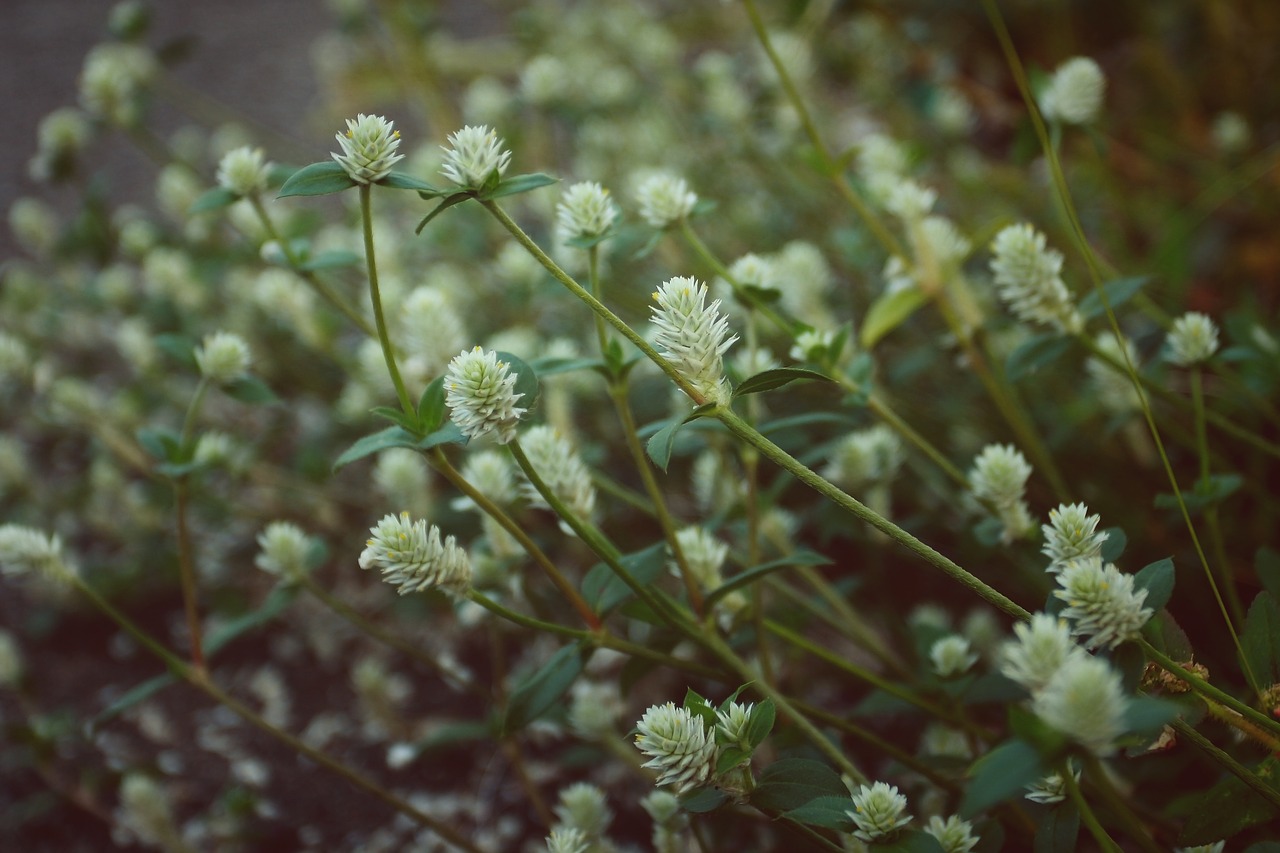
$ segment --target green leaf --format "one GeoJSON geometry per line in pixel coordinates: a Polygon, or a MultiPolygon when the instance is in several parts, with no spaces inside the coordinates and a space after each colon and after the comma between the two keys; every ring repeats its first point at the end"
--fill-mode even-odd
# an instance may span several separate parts
{"type": "Polygon", "coordinates": [[[680,807],[687,812],[697,814],[710,812],[718,808],[728,801],[729,795],[723,791],[716,788],[707,788],[686,794],[680,798],[680,807]]]}
{"type": "MultiPolygon", "coordinates": [[[[597,613],[604,614],[633,597],[632,589],[607,565],[600,562],[592,568],[583,579],[581,588],[583,597],[597,613]]],[[[666,565],[667,551],[665,542],[659,542],[644,549],[622,556],[619,561],[631,574],[640,585],[648,587],[660,577],[666,565]]]]}
{"type": "Polygon", "coordinates": [[[1148,624],[1143,633],[1155,648],[1177,661],[1185,661],[1193,659],[1193,651],[1189,638],[1177,623],[1171,613],[1166,609],[1158,612],[1148,624]]]}
{"type": "Polygon", "coordinates": [[[513,387],[513,392],[522,396],[518,398],[518,405],[531,412],[536,406],[540,393],[540,385],[537,373],[530,365],[513,354],[503,351],[497,351],[496,355],[499,361],[506,364],[510,372],[518,376],[513,387]]]}
{"type": "Polygon", "coordinates": [[[1270,547],[1264,546],[1258,549],[1255,556],[1255,570],[1265,590],[1278,600],[1280,600],[1280,553],[1270,547]]]}
{"type": "Polygon", "coordinates": [[[274,393],[262,380],[255,376],[249,375],[243,375],[221,386],[224,393],[241,402],[251,404],[267,404],[279,402],[279,398],[274,393]]]}
{"type": "Polygon", "coordinates": [[[298,196],[318,196],[342,191],[357,185],[340,164],[331,160],[311,164],[298,170],[285,181],[276,198],[298,196]]]}
{"type": "Polygon", "coordinates": [[[751,754],[739,747],[730,745],[722,748],[719,753],[714,774],[716,778],[750,761],[751,754]]]}
{"type": "Polygon", "coordinates": [[[859,335],[859,341],[862,349],[869,350],[881,339],[898,327],[920,308],[928,302],[928,297],[918,288],[913,287],[882,295],[873,302],[864,318],[859,335]]]}
{"type": "Polygon", "coordinates": [[[560,179],[541,173],[530,173],[515,176],[500,181],[491,189],[480,191],[476,196],[481,200],[486,201],[526,192],[556,183],[560,179]]]}
{"type": "Polygon", "coordinates": [[[1050,809],[1038,822],[1034,842],[1033,853],[1075,853],[1076,849],[1080,823],[1079,814],[1075,804],[1069,801],[1064,801],[1050,809]]]}
{"type": "Polygon", "coordinates": [[[595,235],[574,237],[565,240],[565,245],[570,247],[587,250],[617,235],[619,230],[615,227],[609,227],[604,232],[595,235]]]}
{"type": "Polygon", "coordinates": [[[392,422],[407,431],[416,435],[421,433],[415,413],[411,415],[401,409],[385,406],[379,406],[370,410],[371,414],[392,422]]]}
{"type": "Polygon", "coordinates": [[[1034,336],[1021,344],[1007,357],[1005,368],[1008,381],[1015,381],[1033,374],[1052,363],[1070,348],[1072,338],[1056,333],[1047,333],[1034,336]]]}
{"type": "Polygon", "coordinates": [[[784,813],[805,805],[818,797],[829,796],[848,798],[848,791],[836,773],[829,766],[814,760],[798,758],[784,758],[766,767],[750,797],[751,805],[761,809],[784,813]]]}
{"type": "MultiPolygon", "coordinates": [[[[1189,512],[1197,512],[1207,507],[1220,502],[1243,486],[1243,479],[1239,474],[1229,474],[1212,475],[1208,479],[1197,482],[1193,489],[1180,492],[1189,512]]],[[[1154,500],[1154,504],[1157,508],[1172,509],[1178,508],[1178,501],[1172,493],[1159,493],[1154,500]]]]}
{"type": "Polygon", "coordinates": [[[337,458],[333,466],[335,470],[364,457],[393,447],[415,447],[418,441],[417,437],[398,426],[392,426],[378,432],[362,437],[337,458]]]}
{"type": "MultiPolygon", "coordinates": [[[[1104,284],[1101,289],[1106,294],[1107,300],[1113,310],[1133,298],[1149,280],[1150,276],[1138,276],[1112,280],[1104,284]]],[[[1103,315],[1104,309],[1102,301],[1096,289],[1082,299],[1079,305],[1080,314],[1086,320],[1103,315]]]]}
{"type": "Polygon", "coordinates": [[[776,717],[776,711],[772,699],[765,699],[753,708],[746,730],[746,736],[748,744],[753,750],[761,744],[772,731],[776,717]]]}
{"type": "Polygon", "coordinates": [[[1108,534],[1101,546],[1101,558],[1107,562],[1116,562],[1123,553],[1127,544],[1127,536],[1121,527],[1110,527],[1103,530],[1108,534]]]}
{"type": "Polygon", "coordinates": [[[734,396],[765,392],[773,390],[784,386],[792,382],[804,380],[812,381],[835,382],[832,378],[816,371],[793,367],[783,367],[762,372],[746,379],[734,389],[734,396]]]}
{"type": "Polygon", "coordinates": [[[801,548],[789,555],[747,569],[737,574],[710,593],[705,600],[705,606],[708,608],[732,591],[746,586],[767,575],[780,569],[795,566],[816,566],[832,564],[832,560],[816,552],[801,548]]]}
{"type": "Polygon", "coordinates": [[[194,354],[196,342],[187,336],[174,333],[164,333],[155,336],[153,342],[157,349],[174,359],[182,366],[194,370],[198,367],[194,354]]]}
{"type": "MultiPolygon", "coordinates": [[[[428,224],[445,210],[472,198],[471,192],[458,192],[443,198],[437,206],[421,220],[415,228],[415,234],[420,234],[426,226],[428,224]]],[[[426,196],[429,198],[434,196],[426,196]]]]}
{"type": "Polygon", "coordinates": [[[426,436],[412,446],[416,449],[425,451],[440,445],[449,444],[466,445],[469,440],[452,421],[446,421],[443,425],[426,436]]]}
{"type": "MultiPolygon", "coordinates": [[[[1178,846],[1191,846],[1228,840],[1247,828],[1274,820],[1280,813],[1273,805],[1235,776],[1228,776],[1209,790],[1193,798],[1184,805],[1187,819],[1178,838],[1178,846]]],[[[1262,779],[1273,778],[1277,768],[1277,758],[1268,756],[1253,772],[1262,779]]]]}
{"type": "Polygon", "coordinates": [[[1157,613],[1164,608],[1170,599],[1174,588],[1175,576],[1172,558],[1166,558],[1147,565],[1134,576],[1134,588],[1146,590],[1147,595],[1143,605],[1157,613]]]}
{"type": "Polygon", "coordinates": [[[181,444],[179,436],[171,430],[161,427],[143,427],[136,431],[135,436],[138,443],[147,453],[159,461],[172,463],[184,461],[181,457],[181,444]]]}
{"type": "Polygon", "coordinates": [[[1046,775],[1050,770],[1036,747],[1020,739],[1013,739],[998,746],[975,762],[969,770],[969,782],[959,809],[959,814],[964,817],[971,817],[997,804],[1021,794],[1024,788],[1046,775]]]}
{"type": "Polygon", "coordinates": [[[666,472],[674,445],[676,435],[684,424],[703,416],[716,408],[716,403],[707,403],[694,409],[691,413],[681,420],[672,420],[656,432],[652,436],[646,444],[646,453],[658,468],[666,472]]]}
{"type": "Polygon", "coordinates": [[[402,172],[393,171],[384,178],[378,181],[377,185],[391,189],[410,190],[416,190],[424,197],[436,197],[444,195],[446,191],[440,190],[422,180],[402,172]]]}
{"type": "Polygon", "coordinates": [[[220,625],[205,637],[203,647],[206,654],[212,657],[236,638],[275,619],[296,597],[298,591],[295,585],[284,583],[276,586],[258,608],[220,625]]]}
{"type": "Polygon", "coordinates": [[[202,194],[188,209],[189,216],[221,209],[231,205],[240,199],[240,195],[224,187],[215,187],[202,194]]]}
{"type": "Polygon", "coordinates": [[[1241,639],[1245,658],[1254,677],[1264,686],[1280,682],[1280,608],[1275,597],[1264,590],[1256,596],[1249,610],[1241,639]]]}
{"type": "Polygon", "coordinates": [[[1181,709],[1176,702],[1149,696],[1138,696],[1130,699],[1124,713],[1124,728],[1126,733],[1138,734],[1148,738],[1160,732],[1161,728],[1177,717],[1181,709]]]}
{"type": "Polygon", "coordinates": [[[433,380],[426,388],[421,396],[416,408],[418,424],[421,430],[426,433],[431,433],[438,429],[445,420],[445,404],[444,375],[433,380]]]}
{"type": "Polygon", "coordinates": [[[505,735],[513,733],[540,717],[560,701],[581,673],[586,662],[594,651],[593,647],[580,642],[560,649],[540,669],[528,676],[512,691],[501,729],[505,735]]]}
{"type": "Polygon", "coordinates": [[[848,813],[852,808],[851,798],[847,794],[843,796],[818,796],[803,805],[785,812],[782,816],[794,822],[844,832],[850,832],[856,827],[848,813]]]}
{"type": "Polygon", "coordinates": [[[89,733],[93,734],[108,722],[134,706],[148,699],[170,685],[178,683],[178,677],[168,671],[149,679],[133,687],[120,696],[95,716],[88,724],[89,733]]]}
{"type": "Polygon", "coordinates": [[[362,259],[360,255],[346,250],[332,250],[322,252],[300,264],[299,269],[305,271],[315,271],[351,267],[357,265],[362,259]]]}
{"type": "Polygon", "coordinates": [[[604,365],[602,360],[597,358],[577,358],[543,357],[531,361],[530,365],[540,377],[565,373],[581,370],[596,369],[604,365]]]}

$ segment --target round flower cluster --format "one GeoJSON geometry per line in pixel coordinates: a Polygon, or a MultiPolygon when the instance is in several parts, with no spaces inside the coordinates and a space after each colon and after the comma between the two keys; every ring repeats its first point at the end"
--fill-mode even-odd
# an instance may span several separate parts
{"type": "Polygon", "coordinates": [[[194,356],[202,375],[216,384],[227,384],[247,373],[251,357],[249,346],[240,336],[227,332],[219,331],[206,336],[201,345],[195,349],[194,356]]]}
{"type": "Polygon", "coordinates": [[[655,343],[666,351],[661,353],[707,402],[727,402],[729,394],[723,371],[723,354],[739,339],[735,334],[731,337],[727,318],[719,312],[720,300],[706,304],[707,286],[690,277],[674,277],[663,283],[653,295],[657,305],[653,307],[651,320],[656,328],[655,343]]]}
{"type": "Polygon", "coordinates": [[[993,256],[990,266],[1001,299],[1017,317],[1023,321],[1047,325],[1061,332],[1076,334],[1083,328],[1083,319],[1072,302],[1071,295],[1061,277],[1063,257],[1060,252],[1046,248],[1046,237],[1030,225],[1023,223],[1006,227],[997,234],[991,245],[993,256]]]}
{"type": "Polygon", "coordinates": [[[462,352],[451,360],[445,381],[446,403],[450,410],[452,420],[467,438],[477,438],[496,432],[499,444],[509,443],[515,436],[519,419],[527,410],[514,404],[524,395],[513,390],[518,376],[511,373],[507,364],[498,360],[496,352],[487,351],[476,345],[472,350],[462,352]]]}
{"type": "Polygon", "coordinates": [[[486,126],[471,126],[467,125],[449,136],[450,149],[442,147],[446,155],[441,171],[443,175],[463,189],[478,190],[495,174],[502,176],[509,163],[512,154],[503,148],[503,142],[494,131],[486,126]]]}
{"type": "Polygon", "coordinates": [[[713,731],[689,710],[669,702],[663,705],[650,706],[638,723],[635,744],[640,751],[651,759],[642,766],[658,771],[657,786],[671,785],[681,794],[708,783],[715,769],[717,749],[713,731]]]}
{"type": "Polygon", "coordinates": [[[469,589],[472,571],[466,552],[457,545],[452,535],[442,541],[439,529],[423,520],[412,520],[405,511],[398,516],[388,514],[371,530],[372,534],[359,558],[361,569],[378,568],[387,582],[400,587],[400,595],[426,589],[439,588],[450,593],[463,594],[469,589]]]}
{"type": "Polygon", "coordinates": [[[381,116],[359,114],[355,120],[346,120],[347,132],[335,135],[343,154],[332,153],[333,159],[341,165],[353,181],[362,184],[371,184],[388,177],[395,163],[405,158],[396,152],[400,143],[400,133],[394,129],[394,123],[381,116]]]}
{"type": "Polygon", "coordinates": [[[268,181],[268,165],[265,161],[262,149],[243,146],[232,150],[223,156],[217,169],[216,178],[219,186],[239,196],[250,196],[265,189],[268,181]]]}
{"type": "Polygon", "coordinates": [[[890,838],[901,828],[910,822],[912,817],[907,811],[907,798],[899,793],[897,787],[883,782],[875,782],[872,786],[861,785],[858,792],[852,795],[854,809],[846,812],[857,828],[852,835],[865,842],[874,842],[890,838]]]}

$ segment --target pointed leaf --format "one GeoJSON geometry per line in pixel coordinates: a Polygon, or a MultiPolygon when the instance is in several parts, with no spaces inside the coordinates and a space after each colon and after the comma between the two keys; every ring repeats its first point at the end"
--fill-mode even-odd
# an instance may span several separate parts
{"type": "Polygon", "coordinates": [[[157,349],[174,359],[182,366],[193,370],[197,368],[194,352],[197,345],[194,340],[184,335],[173,333],[164,333],[154,336],[153,342],[157,349]]]}
{"type": "Polygon", "coordinates": [[[755,375],[745,380],[734,389],[734,396],[770,391],[796,381],[805,380],[812,381],[835,382],[832,378],[816,371],[793,367],[784,367],[765,371],[755,375]]]}
{"type": "MultiPolygon", "coordinates": [[[[1187,819],[1176,842],[1181,846],[1194,846],[1229,839],[1247,828],[1275,820],[1280,814],[1277,808],[1235,776],[1227,776],[1209,790],[1193,798],[1186,806],[1187,819]]],[[[1269,757],[1252,771],[1262,779],[1275,778],[1277,758],[1269,757]]]]}
{"type": "Polygon", "coordinates": [[[468,192],[460,192],[443,198],[437,206],[421,220],[415,228],[415,234],[421,234],[426,225],[445,210],[467,200],[473,196],[468,192]]]}
{"type": "Polygon", "coordinates": [[[1269,592],[1263,591],[1256,596],[1248,612],[1241,641],[1245,658],[1253,675],[1264,686],[1280,682],[1280,609],[1275,598],[1269,592]]]}
{"type": "Polygon", "coordinates": [[[838,775],[829,766],[813,760],[798,758],[784,758],[765,768],[755,789],[750,796],[751,805],[761,809],[784,813],[805,805],[818,797],[831,796],[848,798],[848,791],[838,775]]]}
{"type": "Polygon", "coordinates": [[[914,830],[908,829],[901,832],[888,842],[877,843],[871,848],[878,853],[945,853],[939,842],[931,835],[920,830],[914,830]]]}
{"type": "Polygon", "coordinates": [[[398,426],[392,426],[378,432],[365,436],[358,440],[336,460],[333,467],[336,470],[352,462],[378,452],[394,447],[407,447],[412,448],[416,446],[417,437],[398,426]]]}
{"type": "Polygon", "coordinates": [[[772,730],[776,717],[776,711],[772,699],[765,699],[754,707],[746,731],[747,742],[754,749],[760,745],[768,736],[772,730]]]}
{"type": "Polygon", "coordinates": [[[1181,709],[1176,702],[1149,696],[1138,696],[1130,699],[1124,712],[1124,728],[1127,733],[1134,733],[1149,737],[1159,733],[1163,727],[1177,717],[1181,709]]]}
{"type": "Polygon", "coordinates": [[[181,443],[177,434],[171,430],[161,427],[144,427],[136,430],[135,437],[138,443],[149,455],[162,462],[175,462],[180,461],[180,453],[181,443]]]}
{"type": "Polygon", "coordinates": [[[835,830],[841,832],[850,832],[856,827],[849,815],[853,807],[851,799],[848,795],[842,797],[829,795],[816,797],[805,804],[784,813],[783,817],[793,822],[835,830]]]}
{"type": "Polygon", "coordinates": [[[714,788],[707,788],[687,794],[680,798],[680,806],[684,811],[695,814],[707,813],[716,809],[728,801],[729,795],[720,789],[714,788]]]}
{"type": "Polygon", "coordinates": [[[863,321],[859,336],[859,341],[862,349],[869,350],[881,339],[898,327],[920,308],[928,302],[928,297],[918,288],[913,287],[881,295],[870,307],[863,321]]]}
{"type": "Polygon", "coordinates": [[[430,433],[439,428],[444,421],[446,416],[444,381],[443,375],[433,380],[426,388],[421,396],[416,409],[418,424],[423,432],[430,433]]]}
{"type": "Polygon", "coordinates": [[[314,196],[335,193],[354,187],[356,183],[339,163],[331,160],[311,164],[300,169],[287,179],[278,194],[278,198],[297,196],[314,196]]]}
{"type": "Polygon", "coordinates": [[[238,637],[275,619],[294,600],[299,590],[292,584],[282,583],[277,585],[258,608],[220,625],[206,636],[203,647],[207,655],[212,656],[238,637]]]}
{"type": "Polygon", "coordinates": [[[417,190],[424,198],[443,195],[445,193],[426,182],[402,172],[394,171],[378,182],[377,185],[391,189],[410,190],[417,190]]]}
{"type": "Polygon", "coordinates": [[[1007,358],[1005,368],[1006,375],[1009,381],[1015,381],[1033,374],[1054,361],[1070,348],[1073,339],[1065,335],[1045,333],[1035,336],[1023,342],[1007,358]]]}
{"type": "Polygon", "coordinates": [[[1065,801],[1054,806],[1039,820],[1034,841],[1034,853],[1076,853],[1080,822],[1078,810],[1073,802],[1065,801]]]}
{"type": "Polygon", "coordinates": [[[969,772],[969,781],[959,810],[960,816],[971,817],[999,803],[1021,794],[1025,787],[1046,775],[1050,770],[1035,747],[1025,741],[1014,739],[1000,745],[974,763],[969,772]]]}
{"type": "Polygon", "coordinates": [[[188,209],[189,216],[224,208],[236,202],[241,197],[236,193],[224,187],[216,187],[204,192],[188,209]]]}
{"type": "Polygon", "coordinates": [[[1175,576],[1172,558],[1166,558],[1146,566],[1134,576],[1135,589],[1143,589],[1148,592],[1143,605],[1157,612],[1163,609],[1170,599],[1174,588],[1175,576]]]}
{"type": "Polygon", "coordinates": [[[1101,558],[1107,562],[1116,562],[1122,555],[1127,544],[1127,536],[1121,527],[1109,527],[1104,530],[1108,535],[1101,545],[1101,558]]]}
{"type": "Polygon", "coordinates": [[[714,772],[715,777],[719,777],[732,770],[742,765],[750,762],[751,754],[737,746],[730,745],[722,748],[719,753],[714,772]]]}
{"type": "Polygon", "coordinates": [[[582,370],[595,369],[603,366],[603,362],[597,358],[571,358],[545,357],[533,360],[530,365],[540,377],[582,370]]]}
{"type": "Polygon", "coordinates": [[[542,173],[530,173],[514,176],[500,181],[491,189],[483,190],[476,195],[480,199],[486,201],[526,192],[556,183],[558,179],[542,173]]]}
{"type": "Polygon", "coordinates": [[[1265,590],[1278,600],[1280,600],[1280,552],[1263,545],[1255,554],[1255,570],[1265,590]]]}
{"type": "MultiPolygon", "coordinates": [[[[1101,288],[1113,310],[1133,298],[1149,280],[1150,276],[1138,276],[1112,280],[1104,284],[1101,288]]],[[[1079,312],[1086,321],[1104,314],[1103,302],[1096,288],[1081,300],[1079,306],[1079,312]]]]}
{"type": "Polygon", "coordinates": [[[799,549],[790,555],[749,568],[739,573],[710,593],[705,600],[705,606],[710,607],[730,592],[742,588],[767,575],[780,569],[795,566],[817,566],[831,564],[832,560],[818,553],[805,549],[799,549]]]}
{"type": "Polygon", "coordinates": [[[511,353],[499,350],[496,354],[499,361],[506,364],[510,372],[518,376],[512,389],[514,393],[521,395],[518,400],[518,405],[530,412],[535,408],[540,394],[540,384],[537,373],[528,363],[511,353]]]}
{"type": "Polygon", "coordinates": [[[371,414],[392,422],[407,431],[416,435],[420,432],[416,414],[410,415],[401,409],[385,406],[379,406],[370,410],[371,414]]]}
{"type": "MultiPolygon", "coordinates": [[[[581,590],[584,598],[598,614],[604,614],[631,598],[633,594],[631,588],[604,563],[599,563],[591,569],[583,579],[581,590]]],[[[638,583],[647,587],[659,578],[666,566],[667,551],[665,542],[659,542],[647,548],[623,556],[618,560],[631,574],[638,583]]]]}
{"type": "Polygon", "coordinates": [[[222,386],[224,393],[236,400],[250,404],[266,404],[279,402],[279,398],[274,393],[260,378],[250,375],[243,375],[222,386]]]}
{"type": "Polygon", "coordinates": [[[446,421],[443,425],[420,440],[412,446],[416,449],[425,451],[437,446],[448,444],[466,445],[469,440],[452,421],[446,421]]]}
{"type": "Polygon", "coordinates": [[[676,435],[684,424],[714,412],[717,407],[716,403],[708,403],[697,407],[681,421],[672,420],[655,432],[646,444],[646,452],[655,465],[666,472],[674,445],[676,435]]]}
{"type": "Polygon", "coordinates": [[[178,677],[169,671],[149,679],[131,688],[112,702],[88,723],[88,732],[94,733],[111,720],[169,686],[178,682],[178,677]]]}
{"type": "Polygon", "coordinates": [[[512,692],[502,725],[503,734],[514,733],[540,717],[560,701],[581,673],[594,649],[579,642],[560,649],[543,666],[523,680],[512,692]]]}

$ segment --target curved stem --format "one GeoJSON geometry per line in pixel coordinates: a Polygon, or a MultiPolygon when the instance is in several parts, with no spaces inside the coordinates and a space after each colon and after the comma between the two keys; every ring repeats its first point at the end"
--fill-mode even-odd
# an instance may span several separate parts
{"type": "Polygon", "coordinates": [[[382,306],[375,258],[371,208],[371,185],[363,182],[359,187],[365,252],[370,294],[378,339],[381,345],[386,364],[402,408],[407,415],[414,416],[416,411],[406,389],[397,366],[394,352],[387,329],[382,306]]]}
{"type": "Polygon", "coordinates": [[[1197,693],[1237,712],[1274,736],[1280,737],[1280,723],[1228,694],[1183,667],[1171,658],[1157,649],[1145,638],[1139,637],[1137,641],[1148,658],[1192,687],[1197,693]]]}
{"type": "Polygon", "coordinates": [[[1162,853],[1165,849],[1156,844],[1150,833],[1112,784],[1102,763],[1099,759],[1091,755],[1085,761],[1084,772],[1085,778],[1091,781],[1093,787],[1102,797],[1108,807],[1118,820],[1126,832],[1140,848],[1148,853],[1162,853]]]}
{"type": "Polygon", "coordinates": [[[1112,839],[1101,825],[1082,793],[1068,763],[1064,761],[1059,770],[1060,777],[1069,796],[1075,804],[1082,820],[1102,849],[1108,853],[1123,853],[1122,848],[1112,839]]]}

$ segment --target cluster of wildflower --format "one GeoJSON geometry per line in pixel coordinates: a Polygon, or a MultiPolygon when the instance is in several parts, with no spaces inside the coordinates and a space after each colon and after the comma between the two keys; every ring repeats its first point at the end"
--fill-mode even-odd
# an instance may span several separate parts
{"type": "Polygon", "coordinates": [[[464,594],[470,587],[472,570],[466,552],[457,545],[452,535],[442,540],[439,528],[420,519],[414,522],[406,511],[398,516],[389,514],[370,530],[372,534],[359,558],[361,569],[378,568],[384,580],[399,587],[400,595],[427,589],[438,588],[454,594],[464,594]]]}
{"type": "Polygon", "coordinates": [[[853,432],[839,441],[830,454],[829,461],[823,472],[824,476],[846,489],[858,489],[871,484],[888,482],[894,477],[905,458],[901,441],[896,433],[883,423],[853,432]]]}
{"type": "Polygon", "coordinates": [[[1060,252],[1046,248],[1046,236],[1029,225],[1025,223],[1006,227],[999,232],[991,244],[993,256],[990,266],[1001,299],[1019,319],[1048,326],[1064,333],[1075,334],[1082,330],[1084,323],[1061,276],[1063,257],[1060,252]]]}
{"type": "Polygon", "coordinates": [[[0,572],[9,575],[37,574],[55,581],[66,581],[74,572],[64,556],[60,537],[17,524],[0,524],[0,572]]]}
{"type": "Polygon", "coordinates": [[[969,641],[961,635],[950,635],[938,639],[931,646],[929,656],[935,673],[944,678],[956,677],[965,673],[977,662],[978,656],[971,648],[969,641]]]}
{"type": "Polygon", "coordinates": [[[1051,559],[1047,571],[1056,574],[1068,561],[1100,557],[1103,545],[1110,536],[1106,531],[1098,532],[1097,527],[1100,521],[1100,515],[1089,515],[1089,509],[1083,502],[1069,505],[1063,504],[1049,512],[1049,524],[1040,526],[1046,540],[1041,552],[1051,559]]]}
{"type": "Polygon", "coordinates": [[[463,189],[479,190],[496,175],[500,177],[508,167],[512,154],[503,147],[503,140],[498,137],[495,131],[486,126],[472,126],[468,125],[447,137],[451,147],[442,148],[445,152],[445,159],[441,169],[443,175],[463,189]]]}
{"type": "Polygon", "coordinates": [[[852,834],[859,840],[870,843],[888,840],[894,837],[900,829],[910,823],[912,817],[907,811],[907,798],[899,793],[897,787],[883,782],[876,782],[871,785],[860,785],[859,790],[852,795],[853,807],[847,814],[857,827],[852,834]]]}
{"type": "Polygon", "coordinates": [[[473,439],[495,433],[499,444],[509,443],[516,435],[516,428],[526,409],[515,405],[524,394],[513,391],[518,376],[511,372],[507,364],[498,360],[496,353],[477,346],[456,356],[450,362],[444,385],[446,392],[446,404],[451,411],[452,420],[463,434],[473,439]]]}
{"type": "Polygon", "coordinates": [[[1101,108],[1106,82],[1104,74],[1095,61],[1087,57],[1074,57],[1061,64],[1055,71],[1048,86],[1041,96],[1040,107],[1045,116],[1071,124],[1088,124],[1095,120],[1101,108]]]}
{"type": "Polygon", "coordinates": [[[265,162],[263,149],[243,146],[226,153],[217,167],[216,178],[219,186],[239,196],[251,196],[267,188],[270,165],[265,162]]]}
{"type": "Polygon", "coordinates": [[[584,240],[599,237],[610,229],[618,217],[618,211],[610,196],[609,191],[596,182],[580,182],[567,188],[556,208],[557,226],[563,240],[584,240]]]}
{"type": "Polygon", "coordinates": [[[955,814],[945,818],[935,815],[929,819],[923,830],[935,839],[945,853],[970,853],[980,840],[974,833],[972,824],[955,814]]]}
{"type": "Polygon", "coordinates": [[[672,702],[649,707],[637,725],[636,747],[651,759],[642,766],[658,771],[657,785],[661,787],[671,785],[679,795],[707,784],[714,774],[718,750],[713,730],[687,708],[678,707],[672,702]]]}
{"type": "Polygon", "coordinates": [[[652,296],[657,304],[653,307],[651,320],[655,328],[654,342],[663,349],[661,354],[706,402],[728,402],[729,392],[723,369],[723,355],[739,338],[730,334],[727,317],[719,312],[720,300],[714,300],[707,305],[707,286],[693,278],[675,277],[663,283],[652,296]]]}
{"type": "MultiPolygon", "coordinates": [[[[531,466],[553,495],[560,500],[578,517],[588,521],[594,518],[597,494],[588,469],[570,441],[558,433],[554,427],[545,424],[532,427],[523,434],[520,441],[531,466]]],[[[521,482],[521,494],[533,505],[545,508],[550,506],[546,499],[532,483],[526,479],[521,482]]]]}
{"type": "Polygon", "coordinates": [[[298,526],[289,522],[277,521],[268,525],[256,538],[260,551],[255,558],[255,565],[262,570],[286,579],[295,580],[302,578],[306,573],[311,554],[315,546],[313,540],[298,526]]]}
{"type": "Polygon", "coordinates": [[[1167,338],[1168,350],[1168,360],[1177,366],[1190,367],[1203,363],[1213,356],[1219,345],[1219,335],[1217,327],[1209,316],[1196,312],[1189,312],[1175,320],[1167,338]]]}
{"type": "Polygon", "coordinates": [[[1145,589],[1135,589],[1135,576],[1123,573],[1113,564],[1105,563],[1101,557],[1094,556],[1070,560],[1063,565],[1057,576],[1059,587],[1053,594],[1068,605],[1061,614],[1072,622],[1075,635],[1086,637],[1089,647],[1105,646],[1111,648],[1136,637],[1140,629],[1151,618],[1152,610],[1143,606],[1147,593],[1145,589]]]}
{"type": "Polygon", "coordinates": [[[1141,408],[1141,398],[1125,368],[1126,363],[1132,365],[1135,371],[1139,369],[1138,354],[1132,342],[1126,338],[1120,343],[1111,331],[1104,331],[1095,338],[1095,345],[1101,356],[1092,356],[1085,362],[1085,367],[1094,387],[1095,395],[1104,408],[1118,414],[1134,412],[1141,408]]]}
{"type": "Polygon", "coordinates": [[[986,446],[976,459],[968,476],[971,490],[977,498],[990,504],[1003,524],[1005,542],[1027,536],[1035,527],[1026,503],[1023,498],[1027,481],[1032,471],[1031,467],[1021,452],[1011,445],[993,445],[986,446]]]}
{"type": "Polygon", "coordinates": [[[577,853],[595,853],[613,848],[605,838],[614,813],[608,806],[604,793],[597,786],[580,781],[561,790],[558,803],[554,810],[557,820],[547,840],[548,853],[559,853],[563,851],[577,853]]]}
{"type": "Polygon", "coordinates": [[[135,126],[142,116],[141,98],[146,88],[155,77],[157,66],[154,56],[140,46],[122,43],[107,43],[96,46],[86,56],[79,80],[80,103],[88,113],[124,127],[135,126]]]}
{"type": "Polygon", "coordinates": [[[346,133],[337,133],[336,138],[343,152],[331,155],[353,181],[360,184],[373,184],[387,177],[396,163],[404,159],[404,155],[397,153],[400,142],[400,133],[394,129],[394,123],[381,116],[359,114],[356,119],[348,119],[346,133]]]}
{"type": "Polygon", "coordinates": [[[243,376],[248,370],[251,358],[249,346],[240,336],[220,330],[205,337],[201,346],[196,348],[194,356],[201,373],[207,379],[218,384],[227,384],[243,376]]]}
{"type": "Polygon", "coordinates": [[[684,220],[693,211],[698,199],[697,195],[690,190],[684,179],[665,173],[655,173],[644,177],[638,184],[635,190],[635,197],[638,203],[640,215],[648,224],[657,229],[666,229],[684,220]]]}

